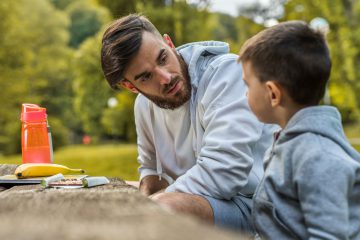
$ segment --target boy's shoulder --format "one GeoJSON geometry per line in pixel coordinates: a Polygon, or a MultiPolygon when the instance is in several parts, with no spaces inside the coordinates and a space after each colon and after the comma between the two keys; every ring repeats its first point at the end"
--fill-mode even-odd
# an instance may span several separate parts
{"type": "Polygon", "coordinates": [[[336,108],[328,106],[312,106],[300,110],[292,117],[280,135],[280,145],[283,145],[284,151],[289,151],[289,148],[295,154],[294,158],[299,159],[314,157],[319,158],[318,162],[330,157],[342,159],[347,158],[353,158],[360,162],[360,155],[349,143],[344,133],[341,121],[341,117],[336,108]]]}
{"type": "Polygon", "coordinates": [[[356,171],[356,169],[360,169],[360,156],[352,146],[346,142],[340,143],[335,142],[334,140],[312,132],[306,132],[293,139],[287,147],[289,148],[289,154],[291,151],[291,158],[290,160],[294,169],[304,172],[304,171],[317,172],[315,171],[323,172],[327,169],[352,169],[352,171],[356,171]]]}

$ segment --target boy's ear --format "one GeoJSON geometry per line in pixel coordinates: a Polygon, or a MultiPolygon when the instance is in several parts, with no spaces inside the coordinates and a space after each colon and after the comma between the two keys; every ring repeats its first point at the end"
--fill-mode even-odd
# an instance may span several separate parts
{"type": "Polygon", "coordinates": [[[163,37],[163,38],[167,44],[170,48],[174,49],[175,47],[169,35],[168,34],[164,34],[163,37]]]}
{"type": "Polygon", "coordinates": [[[120,83],[121,86],[129,90],[134,93],[139,93],[139,91],[137,89],[130,81],[126,80],[122,80],[120,83]]]}
{"type": "Polygon", "coordinates": [[[269,96],[272,108],[280,105],[283,96],[282,95],[282,91],[278,84],[277,84],[273,81],[267,81],[265,84],[268,91],[269,96]]]}

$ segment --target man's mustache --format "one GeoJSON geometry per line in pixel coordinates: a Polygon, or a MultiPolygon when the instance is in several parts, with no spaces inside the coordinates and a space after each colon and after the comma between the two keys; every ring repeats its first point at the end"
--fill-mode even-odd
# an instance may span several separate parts
{"type": "Polygon", "coordinates": [[[170,82],[171,83],[169,83],[165,85],[163,90],[163,94],[167,94],[169,90],[173,88],[177,82],[178,82],[183,79],[182,78],[182,77],[178,75],[174,76],[173,76],[170,82]]]}

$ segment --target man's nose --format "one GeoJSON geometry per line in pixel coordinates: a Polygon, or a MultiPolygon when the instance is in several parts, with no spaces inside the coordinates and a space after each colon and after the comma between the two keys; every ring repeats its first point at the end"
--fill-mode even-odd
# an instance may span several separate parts
{"type": "Polygon", "coordinates": [[[157,76],[161,84],[169,84],[171,81],[171,73],[170,73],[165,69],[161,68],[157,68],[157,71],[156,69],[157,76]]]}

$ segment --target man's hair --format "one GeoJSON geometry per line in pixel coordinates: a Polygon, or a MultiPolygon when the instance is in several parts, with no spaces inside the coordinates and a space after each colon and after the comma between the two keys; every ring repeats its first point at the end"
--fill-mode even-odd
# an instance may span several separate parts
{"type": "Polygon", "coordinates": [[[255,74],[262,83],[271,80],[278,82],[287,92],[294,102],[303,105],[317,105],[324,95],[327,82],[329,78],[331,69],[331,61],[328,48],[323,34],[309,27],[305,22],[299,21],[288,21],[274,26],[264,30],[248,40],[241,49],[239,55],[239,61],[250,61],[255,74]]]}
{"type": "Polygon", "coordinates": [[[108,27],[103,36],[101,54],[101,62],[104,75],[112,89],[118,89],[118,84],[124,77],[124,73],[129,63],[138,52],[142,43],[142,35],[144,31],[150,32],[161,38],[161,35],[152,23],[144,16],[136,14],[131,14],[116,20],[108,27]]]}

